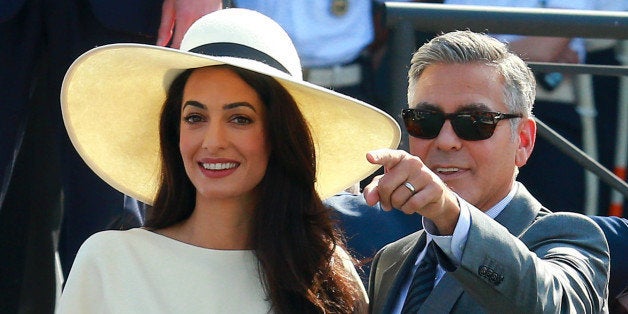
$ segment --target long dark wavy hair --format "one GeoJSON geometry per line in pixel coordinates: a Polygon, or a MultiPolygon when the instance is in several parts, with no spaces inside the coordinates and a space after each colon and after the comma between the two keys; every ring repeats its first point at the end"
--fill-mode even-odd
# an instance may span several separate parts
{"type": "MultiPolygon", "coordinates": [[[[253,250],[259,261],[260,274],[274,312],[279,313],[353,313],[359,307],[360,290],[343,264],[341,257],[335,254],[337,246],[345,246],[330,217],[331,213],[322,203],[314,188],[316,168],[315,150],[309,128],[295,101],[285,88],[273,78],[236,67],[221,65],[236,73],[258,93],[267,110],[265,122],[270,150],[270,156],[266,173],[259,185],[260,197],[255,209],[254,223],[250,240],[253,250]]],[[[153,206],[149,211],[146,226],[150,229],[158,229],[170,226],[188,218],[194,209],[196,191],[186,174],[179,148],[179,134],[183,89],[193,69],[189,69],[179,75],[170,86],[161,116],[160,129],[162,172],[160,187],[153,206]]]]}

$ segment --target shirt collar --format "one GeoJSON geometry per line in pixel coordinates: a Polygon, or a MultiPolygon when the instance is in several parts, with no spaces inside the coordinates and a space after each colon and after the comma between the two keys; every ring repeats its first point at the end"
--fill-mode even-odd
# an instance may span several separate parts
{"type": "Polygon", "coordinates": [[[517,183],[515,182],[512,186],[512,187],[508,195],[484,213],[493,219],[495,219],[503,210],[507,205],[513,199],[517,189],[517,183]]]}

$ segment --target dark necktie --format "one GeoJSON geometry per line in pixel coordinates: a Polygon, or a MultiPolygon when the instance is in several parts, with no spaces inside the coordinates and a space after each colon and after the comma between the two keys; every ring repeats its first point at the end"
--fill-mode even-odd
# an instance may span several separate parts
{"type": "Polygon", "coordinates": [[[426,299],[432,290],[434,285],[436,274],[436,267],[438,264],[435,254],[434,242],[433,241],[428,245],[426,253],[415,272],[411,283],[401,312],[402,314],[411,313],[417,313],[419,309],[426,299]]]}

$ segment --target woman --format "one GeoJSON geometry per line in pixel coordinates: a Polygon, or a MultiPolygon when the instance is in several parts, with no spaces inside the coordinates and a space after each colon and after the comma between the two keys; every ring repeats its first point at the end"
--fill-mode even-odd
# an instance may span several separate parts
{"type": "Polygon", "coordinates": [[[369,150],[381,146],[396,147],[400,132],[397,124],[388,115],[363,103],[302,81],[299,59],[289,38],[278,25],[259,13],[241,9],[227,9],[204,16],[190,28],[182,43],[182,50],[130,44],[104,46],[83,54],[69,69],[62,91],[62,106],[68,132],[81,156],[102,178],[121,191],[152,205],[145,228],[97,233],[84,243],[72,268],[58,308],[59,313],[127,312],[168,313],[365,313],[368,302],[360,280],[321,200],[365,177],[376,169],[359,159],[369,150]],[[164,104],[159,117],[159,102],[164,104]]]}

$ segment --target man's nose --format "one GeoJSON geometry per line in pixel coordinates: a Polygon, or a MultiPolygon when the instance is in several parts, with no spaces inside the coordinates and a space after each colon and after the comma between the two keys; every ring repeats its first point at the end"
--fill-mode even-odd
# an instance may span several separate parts
{"type": "Polygon", "coordinates": [[[439,149],[444,150],[456,150],[461,148],[462,141],[455,132],[452,125],[450,120],[446,120],[443,125],[438,135],[435,139],[436,144],[439,149]]]}

